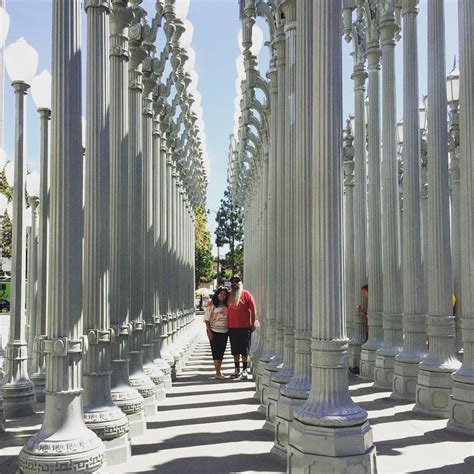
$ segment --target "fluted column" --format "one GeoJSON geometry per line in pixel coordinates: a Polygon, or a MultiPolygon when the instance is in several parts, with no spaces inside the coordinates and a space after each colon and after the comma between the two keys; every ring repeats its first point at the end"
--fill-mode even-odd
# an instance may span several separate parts
{"type": "Polygon", "coordinates": [[[365,308],[366,303],[361,294],[361,287],[367,284],[366,242],[367,236],[367,184],[366,149],[365,102],[365,81],[368,76],[365,67],[365,56],[366,42],[362,12],[353,25],[354,61],[354,67],[352,77],[354,84],[354,127],[352,131],[354,138],[354,185],[353,189],[354,211],[354,249],[353,257],[354,261],[353,302],[351,309],[353,322],[352,327],[353,333],[349,345],[349,367],[358,374],[360,367],[360,361],[361,347],[366,339],[366,325],[363,317],[358,310],[358,304],[365,308]]]}
{"type": "Polygon", "coordinates": [[[130,369],[129,378],[131,386],[137,389],[144,399],[144,408],[146,417],[156,415],[155,394],[155,385],[150,378],[143,372],[143,347],[145,328],[145,322],[143,318],[143,307],[145,275],[144,242],[144,222],[142,194],[143,161],[143,125],[142,104],[143,82],[142,63],[146,56],[146,51],[143,45],[143,34],[140,15],[133,20],[129,31],[130,37],[129,86],[129,169],[128,185],[129,189],[128,203],[129,217],[129,271],[128,290],[130,294],[130,318],[132,325],[129,356],[130,360],[130,369]]]}
{"type": "MultiPolygon", "coordinates": [[[[379,7],[381,14],[379,28],[382,53],[383,106],[382,133],[383,150],[382,171],[382,235],[382,266],[384,279],[383,292],[383,343],[381,348],[377,350],[374,371],[374,380],[375,386],[392,390],[395,357],[403,348],[402,331],[402,322],[403,300],[400,267],[400,224],[399,217],[398,168],[396,134],[397,121],[396,114],[395,57],[395,37],[398,30],[398,26],[395,21],[395,4],[380,0],[379,7]]],[[[369,286],[369,301],[373,291],[369,286]]]]}
{"type": "Polygon", "coordinates": [[[274,452],[285,457],[288,446],[289,432],[294,416],[294,410],[304,402],[308,397],[311,386],[311,357],[310,342],[312,291],[306,291],[310,279],[311,245],[309,231],[311,219],[311,208],[304,204],[311,201],[311,182],[307,177],[311,174],[312,109],[309,105],[312,94],[312,0],[296,0],[296,47],[295,66],[296,70],[295,99],[296,140],[294,153],[293,198],[292,212],[294,213],[294,253],[292,257],[295,271],[293,275],[294,283],[293,302],[295,345],[295,366],[293,376],[288,383],[281,388],[277,409],[274,452]]]}
{"type": "Polygon", "coordinates": [[[164,323],[161,318],[161,301],[164,297],[161,292],[161,282],[164,277],[163,272],[165,268],[163,264],[163,255],[162,242],[163,226],[161,214],[161,209],[163,202],[161,186],[161,175],[162,171],[161,154],[162,139],[161,132],[161,126],[158,113],[154,118],[153,127],[152,172],[153,176],[152,181],[152,199],[151,203],[154,223],[153,228],[153,276],[154,316],[155,322],[153,340],[153,353],[154,363],[164,374],[164,381],[166,390],[171,389],[171,368],[161,354],[163,330],[164,323]]]}
{"type": "Polygon", "coordinates": [[[143,159],[141,184],[141,192],[144,223],[142,248],[144,269],[143,290],[143,318],[145,322],[143,352],[143,370],[151,379],[156,386],[155,391],[155,397],[157,401],[164,400],[164,373],[154,364],[154,349],[153,342],[155,331],[154,298],[154,290],[153,286],[154,280],[155,263],[153,258],[154,254],[154,235],[153,197],[154,193],[153,166],[153,105],[152,93],[157,81],[153,76],[151,57],[147,57],[144,64],[144,76],[143,83],[144,87],[142,103],[143,137],[143,159]]]}
{"type": "Polygon", "coordinates": [[[28,203],[29,201],[31,216],[31,225],[29,233],[28,250],[27,287],[27,317],[29,329],[28,338],[28,365],[29,373],[32,373],[34,342],[35,335],[37,331],[37,288],[38,280],[37,276],[38,272],[38,246],[37,223],[37,210],[39,201],[37,196],[29,196],[28,203]]]}
{"type": "Polygon", "coordinates": [[[416,391],[416,412],[433,416],[449,417],[451,412],[451,373],[460,368],[460,362],[456,359],[454,346],[455,330],[452,303],[452,282],[450,240],[447,133],[447,106],[445,68],[444,2],[440,0],[431,0],[428,4],[428,85],[428,153],[429,159],[428,182],[428,253],[427,257],[428,287],[428,308],[427,328],[429,352],[427,358],[420,363],[416,391]]]}
{"type": "Polygon", "coordinates": [[[127,417],[113,402],[111,396],[111,366],[110,347],[114,334],[110,327],[109,298],[109,260],[110,208],[109,203],[110,193],[109,128],[108,116],[109,110],[109,0],[98,2],[88,0],[85,5],[87,16],[88,36],[87,75],[87,113],[85,182],[83,307],[84,321],[84,330],[89,342],[89,350],[86,356],[83,370],[84,390],[84,419],[87,427],[94,431],[106,443],[107,465],[111,465],[126,461],[130,458],[129,423],[127,417]]]}
{"type": "Polygon", "coordinates": [[[45,394],[44,390],[46,377],[45,367],[44,344],[44,340],[46,336],[46,319],[47,309],[46,305],[47,285],[47,259],[48,237],[49,204],[49,123],[51,112],[49,109],[43,108],[38,110],[40,117],[41,130],[40,135],[40,197],[38,232],[38,273],[37,296],[37,306],[36,317],[37,317],[35,338],[33,344],[33,358],[31,372],[31,379],[34,385],[36,398],[37,402],[43,403],[45,399],[45,394]]]}
{"type": "Polygon", "coordinates": [[[282,267],[282,277],[279,292],[283,300],[283,304],[279,304],[282,312],[283,336],[283,356],[281,369],[271,376],[271,381],[267,420],[275,426],[278,400],[279,400],[281,387],[290,381],[293,375],[295,343],[294,338],[294,309],[290,295],[295,293],[295,281],[293,277],[295,269],[293,260],[294,250],[293,240],[294,234],[293,220],[294,216],[293,191],[294,182],[294,161],[296,138],[295,134],[296,116],[296,98],[295,94],[296,80],[296,0],[286,0],[282,5],[282,10],[285,17],[284,32],[285,38],[284,45],[285,49],[284,108],[282,124],[284,128],[284,146],[281,158],[282,165],[280,171],[282,178],[281,228],[279,233],[283,242],[280,247],[282,267]]]}
{"type": "Polygon", "coordinates": [[[344,215],[344,225],[343,229],[344,241],[344,302],[346,318],[350,321],[346,321],[346,329],[349,336],[349,331],[353,332],[352,317],[354,313],[354,288],[356,288],[355,282],[354,261],[354,160],[354,150],[352,144],[353,139],[350,124],[350,120],[348,120],[348,125],[345,131],[343,154],[344,188],[344,203],[343,207],[344,215]]]}
{"type": "Polygon", "coordinates": [[[44,342],[47,368],[45,413],[43,424],[39,432],[28,440],[20,454],[19,467],[23,473],[69,471],[92,472],[98,470],[104,462],[104,447],[101,441],[84,423],[82,413],[82,359],[88,348],[88,341],[82,330],[82,301],[83,167],[81,137],[81,78],[80,0],[54,0],[53,6],[52,103],[50,208],[51,212],[49,249],[47,338],[44,342]]]}
{"type": "Polygon", "coordinates": [[[266,413],[266,406],[268,403],[268,389],[270,382],[270,372],[266,369],[266,365],[271,362],[276,356],[276,328],[275,330],[276,319],[277,293],[274,278],[276,271],[276,196],[277,192],[276,175],[276,141],[278,133],[278,121],[279,119],[277,110],[278,94],[276,60],[273,56],[270,64],[270,68],[267,74],[270,84],[270,105],[271,109],[270,126],[270,145],[268,167],[268,202],[267,225],[267,238],[268,240],[266,248],[267,272],[266,280],[269,284],[267,295],[267,312],[264,317],[266,320],[266,328],[268,336],[268,345],[261,357],[262,364],[260,364],[259,369],[261,373],[257,379],[257,391],[260,395],[260,406],[259,410],[266,413]]]}
{"type": "Polygon", "coordinates": [[[320,472],[345,472],[349,471],[372,472],[375,468],[375,449],[372,442],[372,434],[365,411],[353,403],[349,395],[347,356],[348,342],[342,308],[342,219],[341,162],[342,82],[341,1],[322,0],[313,4],[313,40],[314,56],[313,69],[314,79],[312,100],[306,105],[313,108],[313,120],[312,124],[313,140],[312,148],[313,168],[309,180],[312,185],[311,207],[312,211],[311,231],[312,253],[316,258],[311,260],[312,276],[310,288],[320,311],[313,312],[312,341],[312,387],[308,400],[295,410],[293,423],[290,429],[288,456],[289,472],[309,472],[316,463],[320,472]]]}
{"type": "Polygon", "coordinates": [[[381,51],[379,45],[379,37],[377,16],[373,17],[367,10],[368,4],[363,2],[365,6],[365,15],[367,23],[367,46],[366,50],[368,79],[368,97],[369,101],[368,114],[368,193],[367,264],[369,292],[368,309],[368,340],[362,345],[360,365],[360,377],[373,380],[374,374],[376,351],[382,346],[383,340],[382,318],[384,275],[382,269],[381,187],[380,112],[380,65],[381,51]]]}
{"type": "Polygon", "coordinates": [[[28,374],[28,352],[26,336],[25,293],[24,283],[26,276],[26,230],[24,222],[26,168],[25,154],[26,148],[26,134],[24,130],[26,123],[26,96],[29,85],[23,82],[12,82],[15,94],[15,151],[14,174],[12,227],[11,296],[9,339],[5,349],[5,372],[2,392],[5,418],[9,418],[29,416],[35,412],[35,396],[33,385],[28,374]]]}
{"type": "Polygon", "coordinates": [[[418,0],[404,0],[402,13],[404,37],[403,46],[404,68],[403,101],[403,177],[404,191],[403,196],[404,216],[402,240],[403,245],[402,260],[403,294],[403,326],[404,340],[403,351],[395,357],[395,361],[392,398],[398,399],[415,400],[415,392],[418,373],[418,364],[426,355],[425,307],[423,298],[419,298],[424,286],[422,263],[420,180],[420,134],[418,100],[418,63],[417,30],[418,0]]]}
{"type": "MultiPolygon", "coordinates": [[[[285,294],[286,289],[285,264],[285,234],[284,207],[287,197],[284,186],[285,174],[285,162],[286,126],[287,118],[285,114],[286,110],[286,71],[287,67],[286,56],[286,40],[284,32],[284,19],[277,23],[276,37],[274,41],[274,47],[276,51],[277,100],[274,111],[277,116],[277,131],[275,139],[275,183],[277,191],[275,197],[275,237],[276,242],[275,271],[273,278],[277,296],[285,294]]],[[[273,430],[275,418],[277,393],[277,389],[272,382],[273,375],[283,367],[284,339],[284,323],[286,306],[278,301],[275,307],[275,356],[265,367],[265,371],[268,372],[269,384],[268,396],[264,401],[266,408],[266,422],[263,429],[273,430]]],[[[281,12],[277,9],[276,16],[282,18],[281,12]]]]}
{"type": "Polygon", "coordinates": [[[128,358],[131,328],[130,321],[129,271],[128,182],[129,169],[128,160],[129,121],[128,112],[129,108],[128,101],[129,90],[128,63],[129,56],[128,43],[128,28],[131,18],[127,0],[117,0],[112,2],[112,9],[110,17],[111,40],[110,49],[110,163],[110,274],[109,278],[110,284],[109,296],[111,324],[115,332],[115,340],[112,344],[112,400],[129,418],[131,437],[143,435],[146,428],[143,409],[143,399],[136,389],[132,388],[129,381],[129,362],[128,358]]]}
{"type": "Polygon", "coordinates": [[[474,432],[474,420],[472,416],[474,408],[474,258],[474,85],[474,4],[468,0],[459,0],[458,5],[460,61],[460,128],[460,140],[461,152],[460,156],[461,176],[461,230],[463,237],[462,242],[461,257],[463,307],[462,331],[464,350],[464,355],[462,367],[452,374],[452,406],[448,426],[448,430],[472,436],[474,432]]]}

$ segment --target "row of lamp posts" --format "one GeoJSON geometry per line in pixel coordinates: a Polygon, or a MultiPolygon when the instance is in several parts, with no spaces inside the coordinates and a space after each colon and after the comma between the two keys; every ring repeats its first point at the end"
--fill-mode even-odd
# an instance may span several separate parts
{"type": "Polygon", "coordinates": [[[288,458],[290,471],[317,461],[341,468],[355,461],[367,470],[375,468],[374,450],[366,413],[350,400],[347,382],[347,367],[382,389],[391,389],[393,399],[416,401],[415,412],[449,419],[448,429],[466,434],[473,434],[470,395],[473,389],[471,343],[472,243],[463,232],[472,228],[472,150],[472,93],[473,63],[471,2],[459,0],[460,70],[450,72],[446,88],[444,53],[444,13],[442,0],[428,1],[428,98],[419,111],[417,27],[418,0],[380,1],[353,0],[326,2],[249,0],[240,2],[244,73],[240,73],[235,126],[229,150],[228,180],[234,198],[245,209],[245,284],[255,293],[261,317],[260,339],[254,347],[256,395],[267,418],[266,429],[275,431],[275,452],[288,458]],[[348,121],[343,138],[334,136],[341,127],[341,35],[354,44],[353,71],[355,116],[348,121]],[[255,46],[260,41],[256,21],[260,16],[266,22],[270,37],[270,66],[265,79],[258,73],[255,46]],[[403,119],[397,126],[394,50],[403,33],[404,78],[403,119]],[[370,290],[368,304],[368,330],[356,306],[365,304],[359,291],[367,282],[370,290]],[[352,440],[349,444],[339,442],[343,433],[352,440]],[[458,301],[453,315],[453,293],[458,301]],[[339,198],[344,185],[344,203],[339,198]]]}
{"type": "Polygon", "coordinates": [[[126,461],[130,455],[130,437],[144,434],[147,418],[153,415],[194,344],[194,209],[204,203],[208,171],[202,115],[191,43],[193,26],[186,18],[190,1],[170,0],[156,2],[156,11],[150,21],[139,0],[87,1],[83,4],[87,17],[87,123],[81,119],[81,53],[80,30],[81,2],[77,0],[53,1],[53,23],[52,78],[45,71],[34,79],[38,54],[21,39],[6,49],[7,69],[16,94],[16,143],[14,167],[11,330],[6,352],[6,371],[2,392],[5,419],[34,414],[37,402],[44,402],[44,422],[39,432],[27,441],[20,455],[20,469],[24,472],[66,470],[95,471],[106,462],[109,466],[126,461]],[[24,212],[26,123],[25,118],[26,91],[33,82],[33,96],[41,118],[40,179],[38,195],[28,198],[33,214],[39,202],[39,226],[32,220],[28,277],[32,280],[37,267],[37,281],[28,280],[28,309],[32,346],[29,350],[25,322],[25,271],[24,212]],[[32,243],[37,237],[37,253],[32,243]]]}

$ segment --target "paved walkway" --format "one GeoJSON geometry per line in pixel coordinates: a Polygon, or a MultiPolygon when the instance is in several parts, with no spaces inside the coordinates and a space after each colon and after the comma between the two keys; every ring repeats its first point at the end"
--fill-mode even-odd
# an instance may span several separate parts
{"type": "MultiPolygon", "coordinates": [[[[147,421],[148,429],[144,436],[133,440],[133,459],[127,464],[112,468],[105,472],[118,473],[153,472],[171,474],[183,473],[286,472],[285,461],[270,453],[274,436],[262,430],[264,418],[257,410],[257,402],[253,399],[254,385],[251,381],[230,380],[218,381],[212,379],[213,371],[208,343],[203,336],[194,353],[155,417],[147,421]]],[[[370,383],[362,383],[355,378],[351,380],[351,392],[355,401],[368,411],[377,447],[378,473],[435,473],[474,474],[474,441],[447,433],[445,429],[446,420],[438,420],[415,416],[411,411],[413,404],[397,404],[388,398],[390,392],[383,392],[372,389],[370,383]]],[[[39,428],[40,415],[28,421],[8,421],[6,434],[0,434],[0,473],[15,473],[16,455],[27,438],[39,428]]],[[[234,367],[228,353],[224,365],[224,371],[229,374],[234,367]]]]}

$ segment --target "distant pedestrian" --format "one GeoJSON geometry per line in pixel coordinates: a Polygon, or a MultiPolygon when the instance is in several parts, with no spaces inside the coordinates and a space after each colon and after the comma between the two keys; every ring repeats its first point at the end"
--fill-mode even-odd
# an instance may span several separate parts
{"type": "Polygon", "coordinates": [[[230,279],[231,288],[228,305],[229,335],[231,346],[231,351],[234,358],[235,372],[229,377],[236,378],[247,379],[249,374],[248,369],[248,356],[252,333],[255,329],[256,313],[256,307],[254,298],[250,292],[244,288],[240,276],[235,275],[230,279]],[[242,360],[242,373],[240,370],[240,357],[242,360]]]}
{"type": "Polygon", "coordinates": [[[367,310],[368,304],[369,292],[368,285],[363,285],[360,290],[360,293],[365,302],[364,306],[360,304],[356,305],[359,312],[363,318],[365,326],[366,332],[366,340],[368,336],[368,308],[367,310]]]}
{"type": "Polygon", "coordinates": [[[205,310],[204,320],[208,337],[210,342],[215,371],[215,379],[221,380],[226,378],[221,372],[221,368],[223,359],[227,344],[229,327],[228,324],[228,310],[227,306],[228,294],[228,290],[224,287],[220,287],[215,292],[210,303],[205,310]]]}

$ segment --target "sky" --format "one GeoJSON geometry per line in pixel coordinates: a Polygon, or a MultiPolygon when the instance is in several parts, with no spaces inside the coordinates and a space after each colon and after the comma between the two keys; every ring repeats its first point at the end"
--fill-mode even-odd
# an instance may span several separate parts
{"type": "MultiPolygon", "coordinates": [[[[191,0],[188,18],[194,25],[192,45],[196,52],[195,69],[199,76],[198,90],[201,94],[211,176],[208,193],[207,207],[211,210],[209,217],[209,228],[215,229],[215,215],[227,184],[227,168],[229,139],[233,129],[236,69],[235,61],[239,53],[237,38],[240,28],[238,0],[191,0]]],[[[22,36],[39,52],[38,74],[43,69],[51,70],[51,0],[4,0],[10,16],[10,27],[6,42],[6,46],[22,36]]],[[[447,73],[451,70],[454,57],[458,52],[457,0],[445,0],[446,44],[446,61],[447,73]]],[[[39,171],[39,120],[33,102],[29,96],[28,100],[27,151],[27,161],[30,169],[39,171]]],[[[420,0],[420,13],[418,19],[420,99],[427,91],[426,75],[427,69],[427,22],[426,5],[429,0],[420,0]]],[[[343,96],[344,118],[354,111],[353,86],[351,76],[353,64],[351,56],[352,46],[343,42],[343,96]]],[[[4,100],[5,114],[5,148],[8,159],[13,159],[14,131],[14,102],[13,93],[6,75],[4,100]]],[[[402,53],[403,32],[402,37],[396,48],[397,117],[402,119],[403,68],[402,53]]],[[[84,75],[86,59],[86,17],[83,13],[82,31],[84,75]]],[[[264,47],[260,57],[260,68],[263,76],[268,66],[268,53],[264,47]]],[[[143,5],[150,15],[154,13],[154,0],[144,0],[143,5]]],[[[257,23],[264,31],[264,39],[268,41],[268,31],[260,18],[257,23]]],[[[83,95],[84,102],[83,115],[85,115],[85,91],[83,95]]]]}

